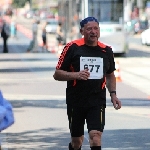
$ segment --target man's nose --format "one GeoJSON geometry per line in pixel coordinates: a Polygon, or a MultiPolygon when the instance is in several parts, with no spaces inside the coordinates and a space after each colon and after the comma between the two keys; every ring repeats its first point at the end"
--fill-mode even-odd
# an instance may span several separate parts
{"type": "Polygon", "coordinates": [[[97,31],[93,28],[91,31],[91,33],[96,33],[97,31]]]}

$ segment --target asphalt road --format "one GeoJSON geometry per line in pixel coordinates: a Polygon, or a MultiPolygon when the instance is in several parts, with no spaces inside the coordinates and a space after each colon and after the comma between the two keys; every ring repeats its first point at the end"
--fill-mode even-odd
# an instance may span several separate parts
{"type": "MultiPolygon", "coordinates": [[[[67,150],[67,146],[70,140],[70,138],[66,113],[65,94],[66,82],[60,82],[53,80],[52,76],[58,59],[57,55],[54,53],[25,53],[26,48],[30,40],[21,33],[19,31],[18,35],[18,39],[9,39],[9,53],[5,54],[1,53],[0,58],[0,89],[3,93],[4,97],[8,99],[12,103],[15,117],[15,124],[10,127],[1,133],[2,146],[3,150],[57,150],[67,150]]],[[[121,109],[117,111],[112,107],[108,92],[107,95],[106,122],[102,140],[102,150],[150,150],[150,124],[149,120],[150,116],[150,102],[148,98],[149,95],[148,90],[143,91],[143,88],[136,84],[140,81],[139,71],[136,72],[137,68],[137,61],[140,61],[139,66],[143,64],[140,63],[146,62],[149,58],[145,51],[149,54],[145,47],[141,50],[132,46],[132,52],[134,51],[135,55],[130,54],[128,58],[114,58],[120,62],[122,73],[122,82],[117,82],[117,94],[123,105],[121,109]],[[136,56],[137,52],[144,55],[141,61],[140,55],[136,56]]],[[[90,150],[88,142],[88,135],[85,124],[85,138],[82,150],[90,150]]],[[[2,41],[0,38],[0,52],[2,52],[2,41]]],[[[146,63],[145,70],[149,68],[149,64],[146,63]]],[[[142,82],[144,84],[148,83],[148,79],[142,82]]],[[[149,74],[143,76],[148,78],[149,74]]],[[[133,40],[138,41],[135,37],[133,40]]]]}
{"type": "MultiPolygon", "coordinates": [[[[0,55],[1,64],[0,65],[1,70],[0,75],[0,81],[1,89],[4,95],[13,105],[15,117],[15,124],[2,132],[2,146],[4,149],[17,150],[29,150],[33,149],[44,150],[66,150],[70,138],[68,128],[68,124],[66,115],[65,92],[66,83],[62,82],[54,81],[52,77],[53,72],[58,58],[53,54],[49,53],[31,54],[4,54],[0,55]]],[[[126,149],[131,150],[150,150],[149,140],[150,136],[149,132],[150,122],[149,123],[150,112],[149,108],[150,104],[145,93],[141,92],[141,90],[126,84],[123,78],[123,82],[117,82],[117,88],[118,96],[122,102],[123,106],[121,110],[114,110],[110,101],[108,93],[107,96],[106,121],[105,130],[103,136],[103,150],[122,150],[126,149]]],[[[85,138],[83,146],[83,150],[89,150],[87,129],[85,125],[85,138]]]]}

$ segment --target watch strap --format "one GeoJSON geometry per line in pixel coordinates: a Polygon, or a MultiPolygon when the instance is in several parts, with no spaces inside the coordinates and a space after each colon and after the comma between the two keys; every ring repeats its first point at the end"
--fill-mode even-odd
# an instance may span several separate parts
{"type": "Polygon", "coordinates": [[[110,93],[110,97],[113,92],[116,96],[116,91],[111,91],[110,93]]]}

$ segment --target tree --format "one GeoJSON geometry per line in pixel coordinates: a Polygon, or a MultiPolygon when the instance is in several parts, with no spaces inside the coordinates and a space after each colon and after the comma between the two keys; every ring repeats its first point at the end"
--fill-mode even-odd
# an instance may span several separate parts
{"type": "Polygon", "coordinates": [[[13,0],[12,5],[16,8],[24,7],[26,3],[26,2],[30,2],[30,0],[13,0]]]}

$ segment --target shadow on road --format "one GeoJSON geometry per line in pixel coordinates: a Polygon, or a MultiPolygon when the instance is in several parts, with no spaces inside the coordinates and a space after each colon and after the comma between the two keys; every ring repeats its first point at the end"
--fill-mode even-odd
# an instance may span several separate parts
{"type": "MultiPolygon", "coordinates": [[[[14,108],[32,107],[33,107],[37,108],[35,107],[48,108],[57,108],[66,109],[66,101],[65,99],[63,100],[49,99],[51,100],[44,100],[40,99],[42,100],[18,100],[20,101],[16,100],[10,100],[10,101],[14,108]]],[[[123,99],[124,98],[120,99],[122,103],[122,106],[129,106],[134,107],[139,106],[141,107],[146,106],[150,106],[150,101],[149,101],[146,99],[134,99],[132,98],[128,99],[130,98],[126,99],[126,98],[123,99]]],[[[107,106],[112,106],[112,104],[110,100],[111,99],[107,99],[107,106]]]]}
{"type": "MultiPolygon", "coordinates": [[[[55,67],[52,67],[48,66],[50,67],[39,66],[35,67],[34,65],[34,67],[31,65],[27,67],[15,68],[11,67],[13,68],[8,68],[0,69],[1,74],[2,73],[7,73],[5,72],[9,73],[7,72],[11,73],[16,72],[14,73],[21,72],[37,72],[41,71],[39,72],[46,71],[54,71],[55,69],[55,67]]],[[[39,62],[43,63],[41,62],[46,62],[48,61],[52,63],[52,62],[56,62],[56,58],[45,58],[41,57],[41,58],[0,58],[0,61],[5,62],[25,62],[29,63],[41,61],[39,62]]],[[[11,56],[13,57],[13,55],[11,56]]]]}
{"type": "Polygon", "coordinates": [[[145,51],[134,49],[130,49],[128,53],[125,55],[121,56],[118,54],[113,55],[117,58],[122,58],[120,57],[125,58],[129,58],[134,57],[139,58],[144,57],[149,58],[150,56],[150,49],[148,53],[148,50],[147,52],[145,51]]]}
{"type": "Polygon", "coordinates": [[[69,141],[70,134],[68,133],[69,134],[64,133],[63,129],[59,128],[45,128],[47,129],[34,130],[25,132],[15,133],[7,133],[7,139],[7,143],[8,141],[10,147],[9,150],[45,150],[66,150],[68,145],[69,141]],[[64,141],[68,141],[68,143],[64,143],[64,141]]]}
{"type": "MultiPolygon", "coordinates": [[[[42,58],[0,58],[0,61],[8,62],[11,61],[17,62],[22,61],[28,62],[37,61],[42,61],[40,62],[49,61],[56,61],[56,58],[46,58],[40,57],[42,58]]],[[[12,54],[12,56],[13,56],[13,55],[12,54]]]]}
{"type": "MultiPolygon", "coordinates": [[[[6,133],[10,136],[6,137],[10,147],[9,150],[24,150],[22,149],[31,150],[67,150],[68,143],[70,140],[70,134],[68,133],[64,133],[62,128],[45,128],[47,129],[34,130],[25,132],[15,133],[6,133]],[[17,149],[16,147],[15,145],[17,145],[17,149]]],[[[148,129],[123,129],[121,130],[104,130],[102,141],[102,148],[109,150],[115,149],[116,150],[149,150],[150,148],[150,130],[148,129]]],[[[84,142],[83,145],[83,150],[90,150],[88,142],[84,142]]]]}
{"type": "Polygon", "coordinates": [[[20,101],[16,100],[12,100],[9,102],[11,102],[14,108],[30,107],[34,107],[49,108],[60,108],[64,109],[62,108],[66,109],[66,100],[18,100],[20,101]]]}
{"type": "Polygon", "coordinates": [[[9,69],[0,69],[1,74],[2,73],[5,73],[8,72],[6,73],[11,72],[37,72],[41,71],[39,72],[44,71],[52,71],[56,68],[54,67],[33,67],[31,68],[21,68],[13,69],[15,68],[9,69]]]}
{"type": "Polygon", "coordinates": [[[116,148],[118,150],[149,150],[150,148],[150,130],[148,129],[125,129],[121,130],[104,130],[103,139],[103,147],[107,148],[108,150],[112,150],[112,148],[116,148]],[[121,136],[121,140],[120,138],[121,136]]]}
{"type": "Polygon", "coordinates": [[[127,55],[127,57],[140,57],[138,58],[143,57],[145,57],[149,58],[150,56],[150,51],[148,52],[137,50],[135,49],[131,49],[127,55]]]}
{"type": "MultiPolygon", "coordinates": [[[[70,140],[70,134],[66,132],[66,130],[62,128],[40,128],[42,129],[32,130],[28,130],[23,132],[19,132],[13,133],[14,132],[0,133],[6,137],[7,137],[7,141],[9,146],[9,150],[24,150],[22,149],[31,150],[67,150],[68,143],[70,140]]],[[[150,148],[150,130],[148,129],[121,129],[117,130],[113,129],[115,130],[104,130],[102,141],[102,148],[105,150],[105,148],[108,150],[113,150],[111,149],[120,150],[149,150],[150,148]]],[[[53,99],[49,100],[44,100],[40,99],[42,100],[12,100],[10,101],[15,109],[15,112],[17,112],[17,108],[21,108],[25,107],[29,108],[36,108],[41,107],[50,109],[51,108],[55,108],[66,109],[65,99],[63,100],[57,100],[53,99]]],[[[122,100],[124,106],[128,106],[130,103],[130,106],[146,106],[150,105],[150,101],[144,101],[140,99],[121,99],[121,102],[122,100]]],[[[83,145],[83,150],[90,150],[90,148],[87,139],[85,139],[83,145]]],[[[112,105],[109,99],[106,101],[108,101],[107,106],[112,105]]],[[[88,137],[88,134],[86,130],[85,133],[86,137],[88,137]]]]}
{"type": "MultiPolygon", "coordinates": [[[[28,45],[24,44],[25,45],[21,44],[12,44],[14,45],[9,44],[8,47],[8,53],[26,53],[28,45]]],[[[3,53],[3,45],[0,44],[0,53],[3,53]]]]}

